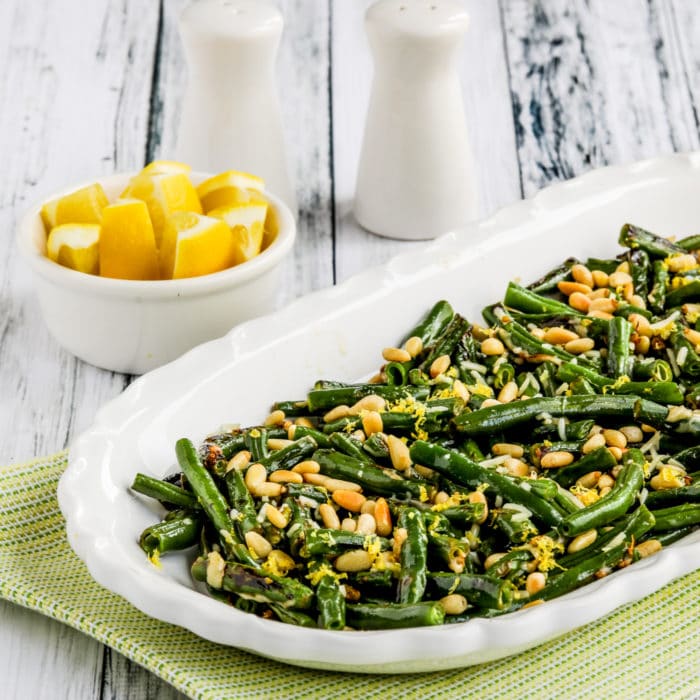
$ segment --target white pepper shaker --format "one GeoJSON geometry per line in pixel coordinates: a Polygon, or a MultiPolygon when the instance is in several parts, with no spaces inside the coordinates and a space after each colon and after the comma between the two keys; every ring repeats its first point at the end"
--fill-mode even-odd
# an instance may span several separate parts
{"type": "Polygon", "coordinates": [[[267,189],[279,196],[296,214],[296,199],[290,179],[285,152],[282,121],[275,82],[275,58],[283,27],[283,16],[275,5],[265,0],[198,0],[184,9],[179,24],[188,64],[188,83],[183,105],[176,157],[200,170],[214,173],[232,169],[249,172],[264,178],[267,189]]]}
{"type": "Polygon", "coordinates": [[[455,0],[381,0],[368,8],[365,19],[366,29],[374,60],[374,75],[358,172],[354,210],[356,219],[366,229],[386,237],[415,240],[433,238],[477,218],[477,193],[457,65],[459,49],[468,25],[468,16],[462,3],[455,0]]]}

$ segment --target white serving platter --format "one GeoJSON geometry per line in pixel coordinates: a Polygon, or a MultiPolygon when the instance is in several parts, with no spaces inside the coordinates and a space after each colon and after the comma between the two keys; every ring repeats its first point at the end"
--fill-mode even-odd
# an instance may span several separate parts
{"type": "Polygon", "coordinates": [[[484,662],[520,652],[604,616],[621,605],[640,599],[681,575],[700,568],[700,530],[644,561],[545,604],[495,618],[438,627],[370,632],[335,632],[297,627],[239,612],[194,589],[184,555],[165,556],[162,570],[150,564],[137,544],[140,532],[155,520],[156,507],[130,492],[129,486],[137,470],[159,477],[173,471],[175,440],[186,436],[197,442],[224,423],[258,424],[275,400],[303,397],[316,378],[354,380],[373,372],[381,363],[380,348],[394,344],[438,298],[446,298],[469,319],[480,320],[480,309],[487,303],[501,298],[509,279],[533,280],[567,257],[608,256],[618,252],[617,235],[623,222],[633,222],[665,235],[686,235],[700,230],[700,152],[602,169],[542,191],[535,197],[506,208],[492,218],[436,240],[419,251],[403,255],[334,287],[302,298],[281,311],[241,325],[222,338],[196,348],[179,359],[140,378],[99,412],[92,427],[71,445],[68,469],[59,483],[59,501],[67,522],[68,540],[96,580],[154,618],[182,626],[204,638],[296,665],[331,670],[384,673],[448,669],[484,662]]]}

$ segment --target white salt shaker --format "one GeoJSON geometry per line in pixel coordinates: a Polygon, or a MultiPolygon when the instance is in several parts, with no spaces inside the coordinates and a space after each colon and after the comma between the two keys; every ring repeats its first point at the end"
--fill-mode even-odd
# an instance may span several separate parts
{"type": "Polygon", "coordinates": [[[275,82],[275,58],[283,27],[283,16],[276,6],[264,0],[198,0],[184,9],[179,24],[188,64],[188,82],[183,107],[176,156],[197,170],[216,172],[233,169],[249,172],[265,179],[267,189],[278,196],[296,213],[296,200],[289,174],[285,152],[282,121],[275,82]]]}
{"type": "Polygon", "coordinates": [[[374,61],[374,76],[358,173],[354,210],[357,221],[366,229],[386,237],[415,240],[433,238],[477,218],[477,193],[457,65],[458,52],[468,25],[468,16],[462,4],[454,0],[380,0],[369,8],[364,19],[374,61]]]}

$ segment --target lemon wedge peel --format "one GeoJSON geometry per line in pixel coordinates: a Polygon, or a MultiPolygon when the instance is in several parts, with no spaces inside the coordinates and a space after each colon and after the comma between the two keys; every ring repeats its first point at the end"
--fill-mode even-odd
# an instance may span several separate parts
{"type": "Polygon", "coordinates": [[[62,224],[53,228],[47,240],[47,257],[58,264],[83,273],[97,275],[99,271],[99,246],[100,224],[90,224],[78,223],[76,224],[62,224]]]}
{"type": "Polygon", "coordinates": [[[47,234],[56,226],[73,223],[100,223],[103,208],[109,204],[108,198],[99,182],[79,189],[64,196],[48,201],[41,207],[40,214],[47,234]]]}

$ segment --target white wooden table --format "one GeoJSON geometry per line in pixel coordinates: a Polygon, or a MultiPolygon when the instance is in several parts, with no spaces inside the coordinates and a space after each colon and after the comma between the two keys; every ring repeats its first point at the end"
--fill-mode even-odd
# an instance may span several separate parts
{"type": "MultiPolygon", "coordinates": [[[[12,236],[21,210],[59,187],[115,171],[137,168],[155,157],[167,157],[173,146],[186,75],[175,19],[186,0],[4,0],[0,5],[0,248],[0,464],[13,463],[60,450],[89,425],[98,407],[124,389],[132,378],[89,367],[60,349],[43,326],[28,270],[19,262],[12,236]]],[[[466,109],[478,171],[483,216],[556,180],[569,178],[595,167],[700,147],[700,8],[696,0],[464,0],[473,20],[461,64],[466,109]]],[[[361,20],[367,3],[356,0],[281,0],[286,22],[277,75],[299,200],[299,235],[294,258],[286,270],[287,299],[337,282],[414,244],[383,240],[363,232],[352,220],[352,195],[371,75],[371,64],[361,20]]],[[[40,616],[0,602],[0,698],[171,698],[179,695],[166,684],[90,638],[40,616]]]]}

